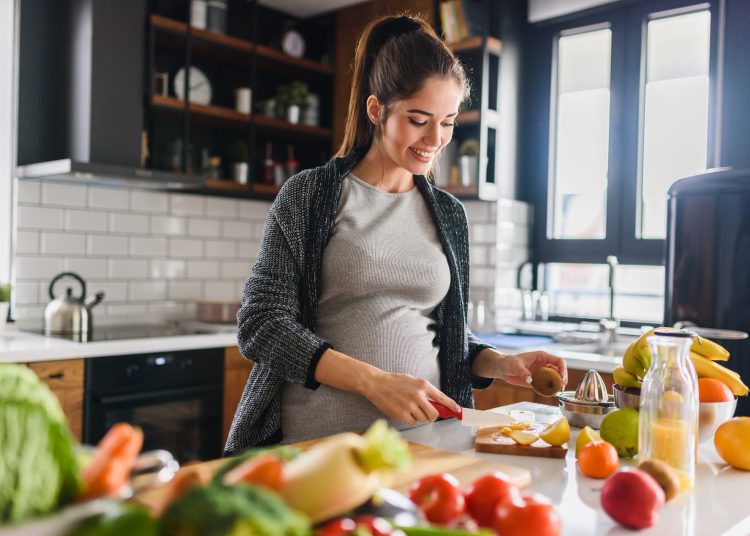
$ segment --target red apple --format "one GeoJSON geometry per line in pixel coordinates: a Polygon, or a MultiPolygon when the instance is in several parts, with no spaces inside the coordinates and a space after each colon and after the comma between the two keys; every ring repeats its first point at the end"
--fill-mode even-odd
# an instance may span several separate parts
{"type": "Polygon", "coordinates": [[[626,469],[616,473],[607,479],[602,489],[601,502],[603,508],[616,522],[630,529],[638,530],[650,527],[656,523],[658,518],[658,511],[665,505],[665,494],[654,478],[643,471],[635,469],[626,469]]]}

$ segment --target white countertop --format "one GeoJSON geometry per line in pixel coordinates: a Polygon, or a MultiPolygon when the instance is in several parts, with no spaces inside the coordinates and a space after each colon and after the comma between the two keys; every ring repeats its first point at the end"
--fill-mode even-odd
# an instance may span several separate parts
{"type": "Polygon", "coordinates": [[[122,355],[209,348],[220,348],[237,346],[236,333],[220,333],[181,335],[165,337],[154,337],[81,343],[53,337],[48,337],[38,334],[20,331],[0,331],[0,362],[27,362],[122,355]]]}
{"type": "MultiPolygon", "coordinates": [[[[600,492],[604,481],[584,477],[576,467],[574,444],[579,431],[573,427],[569,453],[565,459],[552,459],[533,457],[478,453],[473,450],[473,430],[452,418],[402,432],[402,436],[410,441],[528,469],[533,478],[527,491],[542,493],[555,503],[562,518],[563,535],[571,536],[635,534],[615,523],[600,507],[600,492]]],[[[695,487],[692,492],[680,495],[660,511],[658,523],[654,527],[637,533],[644,535],[683,535],[700,536],[704,535],[747,536],[750,532],[750,510],[746,493],[750,487],[750,472],[741,471],[724,464],[711,443],[700,445],[695,487]]],[[[513,409],[537,410],[537,421],[550,421],[558,408],[522,402],[492,410],[507,413],[513,409]]],[[[635,466],[637,462],[620,459],[621,466],[635,466]]]]}

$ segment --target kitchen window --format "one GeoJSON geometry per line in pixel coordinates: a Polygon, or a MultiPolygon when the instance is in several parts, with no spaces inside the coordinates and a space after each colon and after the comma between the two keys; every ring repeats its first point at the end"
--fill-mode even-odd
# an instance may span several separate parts
{"type": "Polygon", "coordinates": [[[591,9],[585,13],[535,25],[531,33],[528,87],[525,166],[530,182],[526,193],[535,206],[534,261],[548,266],[536,286],[549,292],[551,315],[598,318],[608,315],[607,255],[619,257],[616,281],[615,315],[635,321],[662,321],[667,190],[675,180],[701,171],[714,164],[716,86],[719,4],[688,2],[681,0],[651,0],[591,9]]]}

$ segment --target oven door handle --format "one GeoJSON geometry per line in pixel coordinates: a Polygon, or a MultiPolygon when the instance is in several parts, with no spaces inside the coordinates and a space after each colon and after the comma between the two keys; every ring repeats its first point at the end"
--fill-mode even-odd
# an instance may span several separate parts
{"type": "Polygon", "coordinates": [[[179,395],[190,395],[210,391],[221,391],[223,387],[221,383],[215,383],[213,384],[164,390],[156,390],[145,392],[134,393],[118,395],[102,396],[91,395],[95,398],[99,400],[101,404],[113,404],[157,398],[169,397],[179,395]]]}

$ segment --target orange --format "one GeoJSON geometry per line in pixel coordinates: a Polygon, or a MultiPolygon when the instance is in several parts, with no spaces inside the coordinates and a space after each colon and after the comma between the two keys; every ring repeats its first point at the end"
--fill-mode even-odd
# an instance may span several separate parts
{"type": "Polygon", "coordinates": [[[733,400],[734,396],[732,392],[726,384],[715,378],[698,378],[699,402],[720,402],[733,400]]]}
{"type": "Polygon", "coordinates": [[[750,417],[741,416],[733,418],[721,424],[717,429],[714,436],[714,444],[718,453],[724,461],[738,469],[750,471],[750,417]]]}
{"type": "Polygon", "coordinates": [[[599,440],[590,442],[582,446],[577,457],[578,463],[582,473],[587,476],[593,478],[606,478],[615,472],[619,465],[619,460],[617,452],[614,446],[608,442],[599,440]]]}

